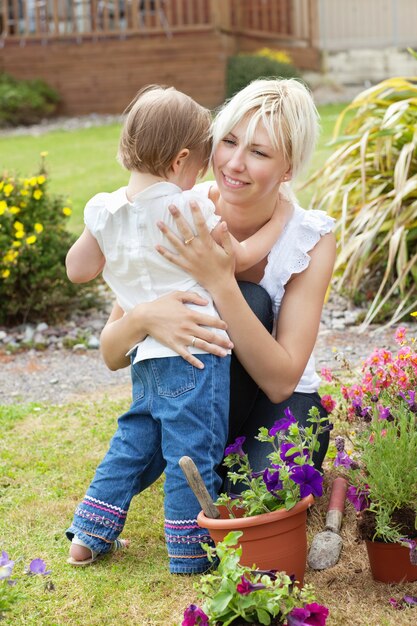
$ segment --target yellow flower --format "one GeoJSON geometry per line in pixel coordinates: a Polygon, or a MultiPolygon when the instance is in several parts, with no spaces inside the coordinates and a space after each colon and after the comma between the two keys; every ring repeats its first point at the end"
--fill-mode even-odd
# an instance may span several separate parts
{"type": "Polygon", "coordinates": [[[42,232],[44,228],[42,224],[40,223],[36,223],[34,224],[34,228],[37,234],[42,232]]]}
{"type": "Polygon", "coordinates": [[[4,214],[4,213],[7,208],[7,203],[3,200],[1,200],[0,203],[0,215],[4,214]]]}
{"type": "Polygon", "coordinates": [[[40,185],[44,184],[46,180],[46,177],[43,175],[41,175],[37,177],[37,183],[40,185]]]}
{"type": "Polygon", "coordinates": [[[32,235],[27,238],[26,237],[26,242],[29,246],[30,245],[36,242],[37,237],[34,235],[32,235]]]}
{"type": "Polygon", "coordinates": [[[64,207],[62,210],[62,211],[65,216],[69,216],[73,213],[72,212],[71,208],[67,207],[64,207]]]}
{"type": "Polygon", "coordinates": [[[6,196],[6,197],[10,196],[11,192],[13,191],[14,187],[11,183],[9,183],[5,185],[3,189],[4,193],[6,196]]]}
{"type": "Polygon", "coordinates": [[[27,196],[29,192],[25,189],[23,189],[20,191],[20,195],[23,196],[27,196]]]}
{"type": "Polygon", "coordinates": [[[42,197],[43,193],[41,190],[37,189],[33,192],[33,196],[35,200],[39,200],[42,197]]]}
{"type": "Polygon", "coordinates": [[[27,205],[27,203],[22,201],[20,204],[21,209],[22,208],[25,208],[27,205]]]}
{"type": "Polygon", "coordinates": [[[286,52],[279,50],[274,50],[265,47],[256,52],[256,56],[262,56],[284,64],[290,64],[292,61],[290,57],[286,52]]]}
{"type": "Polygon", "coordinates": [[[0,191],[3,189],[4,185],[4,181],[2,181],[4,180],[0,181],[0,191]]]}
{"type": "Polygon", "coordinates": [[[21,242],[17,240],[15,240],[14,242],[13,240],[12,246],[16,248],[20,247],[21,246],[21,242]]]}
{"type": "Polygon", "coordinates": [[[15,237],[18,239],[22,239],[25,235],[25,232],[22,230],[20,230],[15,233],[15,237]]]}
{"type": "Polygon", "coordinates": [[[15,214],[19,213],[20,212],[20,208],[16,206],[11,206],[9,209],[10,213],[15,214]]]}
{"type": "Polygon", "coordinates": [[[48,156],[48,152],[46,151],[42,151],[41,153],[40,151],[40,155],[42,158],[46,158],[44,157],[48,156]]]}
{"type": "Polygon", "coordinates": [[[18,252],[14,250],[10,250],[4,255],[3,260],[6,263],[11,263],[15,260],[18,255],[18,252]]]}
{"type": "Polygon", "coordinates": [[[13,224],[16,231],[22,231],[24,230],[24,226],[21,222],[17,221],[15,221],[14,224],[13,224]]]}
{"type": "Polygon", "coordinates": [[[410,314],[410,315],[414,317],[417,317],[417,311],[415,311],[410,314]]]}
{"type": "Polygon", "coordinates": [[[31,177],[28,181],[29,185],[33,187],[37,185],[37,178],[38,177],[35,176],[31,177]]]}
{"type": "Polygon", "coordinates": [[[10,270],[8,269],[6,269],[2,271],[2,278],[8,278],[10,274],[10,270]]]}

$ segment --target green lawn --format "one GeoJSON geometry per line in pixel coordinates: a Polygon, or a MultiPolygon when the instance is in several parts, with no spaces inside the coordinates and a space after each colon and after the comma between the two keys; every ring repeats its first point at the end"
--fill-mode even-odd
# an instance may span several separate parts
{"type": "MultiPolygon", "coordinates": [[[[26,176],[36,173],[40,159],[40,152],[48,151],[47,163],[52,191],[63,195],[65,199],[72,202],[73,212],[68,225],[77,234],[81,232],[83,221],[83,209],[87,200],[99,191],[111,191],[126,183],[129,174],[116,162],[116,154],[120,129],[119,123],[110,125],[70,131],[52,131],[39,136],[0,136],[0,171],[14,172],[26,176]]],[[[343,109],[344,105],[325,105],[320,108],[322,123],[322,131],[318,148],[310,171],[322,164],[332,149],[327,146],[337,114],[343,109]]],[[[304,190],[300,194],[300,201],[306,206],[311,195],[311,190],[304,190]]]]}

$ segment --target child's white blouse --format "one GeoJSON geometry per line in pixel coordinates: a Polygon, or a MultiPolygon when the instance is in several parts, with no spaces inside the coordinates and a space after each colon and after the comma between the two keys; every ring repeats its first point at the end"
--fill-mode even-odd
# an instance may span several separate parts
{"type": "MultiPolygon", "coordinates": [[[[285,292],[285,286],[293,274],[299,273],[308,267],[311,259],[308,253],[312,250],[322,236],[332,231],[334,224],[334,219],[328,216],[323,210],[305,210],[293,201],[294,209],[292,217],[289,221],[268,255],[268,259],[263,278],[259,284],[267,291],[271,298],[276,322],[281,302],[285,292]]],[[[321,380],[316,371],[313,353],[308,362],[304,372],[295,390],[304,393],[311,393],[318,390],[321,380]]],[[[205,192],[206,198],[214,181],[207,181],[194,188],[205,192]]]]}
{"type": "MultiPolygon", "coordinates": [[[[208,228],[212,230],[219,221],[219,217],[215,215],[215,205],[204,195],[195,191],[184,191],[174,184],[167,182],[159,182],[136,195],[131,202],[127,199],[125,186],[112,193],[99,193],[87,203],[84,213],[84,220],[87,228],[96,239],[105,257],[106,261],[103,271],[103,277],[114,293],[121,308],[127,313],[137,304],[151,301],[177,290],[196,292],[208,301],[207,306],[186,305],[203,313],[218,317],[210,294],[182,269],[171,263],[156,251],[155,247],[158,243],[175,252],[157,226],[157,221],[163,221],[168,227],[177,232],[175,221],[167,208],[172,204],[178,207],[189,223],[193,224],[189,203],[193,200],[197,201],[203,213],[208,228]]],[[[153,357],[179,356],[174,351],[149,336],[129,351],[137,347],[135,362],[153,357]]],[[[204,353],[201,349],[189,346],[190,352],[198,354],[204,353]]],[[[227,335],[222,330],[212,329],[216,332],[227,335]]]]}

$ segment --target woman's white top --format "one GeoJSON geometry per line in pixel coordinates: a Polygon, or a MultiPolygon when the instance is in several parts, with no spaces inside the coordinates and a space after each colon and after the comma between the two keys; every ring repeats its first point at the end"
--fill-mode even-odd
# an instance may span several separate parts
{"type": "MultiPolygon", "coordinates": [[[[167,182],[159,182],[136,194],[131,203],[127,198],[125,186],[112,193],[99,193],[87,203],[84,213],[84,220],[88,229],[97,241],[105,257],[106,261],[103,271],[103,277],[114,293],[121,308],[127,313],[138,304],[151,301],[177,290],[196,292],[209,302],[204,306],[186,304],[191,308],[215,317],[219,317],[209,293],[182,269],[171,263],[156,251],[155,247],[158,243],[175,252],[157,226],[157,221],[162,221],[175,232],[178,232],[173,218],[168,208],[172,203],[178,208],[189,222],[193,224],[189,203],[193,200],[199,203],[210,232],[221,219],[215,215],[215,207],[206,195],[193,191],[184,191],[174,184],[167,182]]],[[[157,341],[152,337],[148,336],[130,350],[129,354],[137,347],[135,362],[149,358],[173,356],[179,355],[175,352],[157,341]]],[[[189,351],[196,354],[203,354],[203,350],[190,346],[189,351]]],[[[217,329],[211,329],[226,336],[225,332],[217,329]]]]}
{"type": "MultiPolygon", "coordinates": [[[[275,324],[277,319],[282,299],[285,292],[285,287],[292,275],[299,273],[307,268],[311,259],[308,253],[312,250],[322,236],[332,231],[334,224],[334,219],[328,216],[323,210],[306,210],[300,207],[297,203],[293,201],[294,209],[293,214],[280,236],[269,253],[264,275],[259,284],[267,291],[271,298],[274,312],[275,324]]],[[[311,393],[318,390],[321,380],[316,371],[313,353],[309,359],[307,365],[295,391],[305,393],[311,393]]],[[[195,187],[196,190],[203,191],[207,198],[211,187],[216,183],[212,181],[207,181],[195,187]]]]}

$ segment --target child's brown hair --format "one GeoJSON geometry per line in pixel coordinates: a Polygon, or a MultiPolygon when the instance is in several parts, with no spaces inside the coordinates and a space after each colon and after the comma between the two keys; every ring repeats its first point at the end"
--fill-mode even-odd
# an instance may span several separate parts
{"type": "Polygon", "coordinates": [[[192,98],[172,87],[150,85],[140,90],[125,111],[127,115],[120,138],[118,154],[118,160],[127,170],[143,172],[166,177],[175,158],[182,149],[187,148],[190,152],[189,159],[200,159],[202,164],[202,174],[207,169],[211,153],[211,137],[210,133],[211,117],[209,110],[196,103],[192,98]]]}

